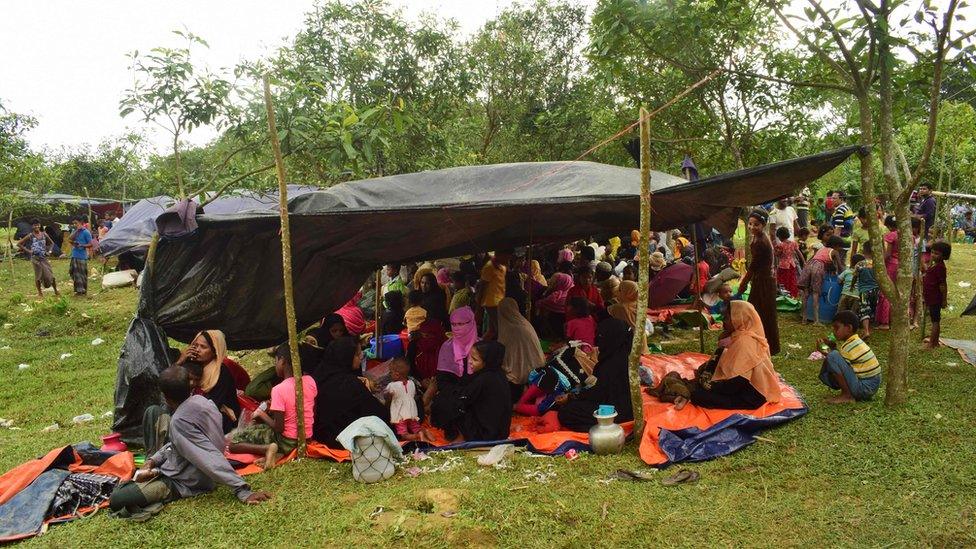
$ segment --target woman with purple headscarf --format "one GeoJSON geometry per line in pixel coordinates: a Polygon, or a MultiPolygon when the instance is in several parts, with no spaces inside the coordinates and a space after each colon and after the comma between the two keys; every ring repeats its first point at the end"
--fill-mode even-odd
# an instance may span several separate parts
{"type": "Polygon", "coordinates": [[[452,337],[443,343],[439,351],[436,376],[424,394],[424,404],[429,407],[431,421],[434,426],[444,429],[447,439],[452,440],[459,438],[459,423],[464,415],[462,402],[463,388],[472,372],[468,365],[468,358],[472,348],[478,340],[477,329],[474,313],[470,307],[465,306],[457,309],[450,316],[452,337]]]}

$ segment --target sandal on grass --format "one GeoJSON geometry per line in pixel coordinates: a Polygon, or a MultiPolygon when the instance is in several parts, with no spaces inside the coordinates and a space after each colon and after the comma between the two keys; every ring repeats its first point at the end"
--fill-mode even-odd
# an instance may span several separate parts
{"type": "Polygon", "coordinates": [[[617,469],[614,474],[617,479],[625,481],[640,482],[644,482],[652,480],[651,478],[643,475],[639,473],[633,471],[622,469],[617,469]]]}
{"type": "Polygon", "coordinates": [[[672,486],[685,483],[693,483],[699,480],[700,474],[697,472],[687,469],[681,469],[672,475],[661,480],[663,485],[672,486]]]}

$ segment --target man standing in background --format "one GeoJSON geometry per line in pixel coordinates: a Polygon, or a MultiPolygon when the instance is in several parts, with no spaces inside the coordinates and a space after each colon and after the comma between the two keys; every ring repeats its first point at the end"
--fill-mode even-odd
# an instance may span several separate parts
{"type": "Polygon", "coordinates": [[[93,245],[93,239],[90,231],[84,227],[84,217],[78,216],[73,219],[73,224],[75,229],[70,238],[72,246],[69,269],[69,275],[73,282],[75,295],[80,296],[87,295],[88,273],[87,261],[89,256],[89,251],[93,245]]]}
{"type": "Polygon", "coordinates": [[[919,186],[918,192],[920,201],[914,213],[913,217],[924,219],[925,223],[924,228],[923,238],[927,240],[929,232],[935,221],[937,209],[936,199],[932,196],[929,184],[924,183],[919,186]]]}
{"type": "Polygon", "coordinates": [[[809,213],[811,197],[810,191],[808,187],[804,187],[798,195],[794,199],[794,203],[798,218],[798,228],[809,227],[810,218],[809,213]]]}

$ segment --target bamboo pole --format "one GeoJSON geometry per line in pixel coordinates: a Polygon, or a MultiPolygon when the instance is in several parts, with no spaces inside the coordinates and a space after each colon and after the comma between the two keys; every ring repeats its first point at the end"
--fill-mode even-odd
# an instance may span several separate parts
{"type": "Polygon", "coordinates": [[[286,319],[293,375],[295,380],[296,407],[298,439],[297,449],[299,457],[305,457],[306,437],[304,421],[304,405],[302,375],[298,344],[292,273],[292,261],[290,231],[287,197],[287,184],[280,145],[277,134],[275,115],[268,77],[266,75],[263,79],[264,97],[268,123],[269,136],[275,161],[279,190],[279,211],[280,215],[283,277],[286,319]]]}
{"type": "Polygon", "coordinates": [[[8,215],[7,235],[8,243],[6,254],[8,262],[10,274],[11,282],[15,281],[13,253],[13,236],[12,221],[13,211],[12,208],[8,215]]]}
{"type": "Polygon", "coordinates": [[[375,274],[375,296],[374,303],[375,307],[374,318],[375,322],[374,335],[374,340],[376,347],[377,359],[382,358],[382,338],[381,315],[383,299],[382,292],[382,278],[383,266],[375,274]]]}
{"type": "MultiPolygon", "coordinates": [[[[702,306],[700,276],[698,266],[701,251],[699,247],[698,232],[698,224],[692,224],[692,239],[694,250],[694,254],[693,259],[694,263],[693,268],[693,275],[694,291],[696,298],[695,304],[699,310],[702,306]]],[[[706,318],[706,324],[699,326],[699,335],[700,352],[705,353],[704,333],[707,322],[706,318]]],[[[685,179],[689,181],[691,176],[690,168],[685,168],[684,173],[685,179]]]]}
{"type": "Polygon", "coordinates": [[[642,392],[639,379],[640,358],[646,343],[646,335],[644,327],[646,322],[649,285],[649,255],[651,202],[650,181],[650,140],[648,112],[642,107],[639,112],[640,118],[640,140],[641,176],[639,241],[638,258],[638,289],[637,312],[632,347],[629,359],[629,379],[634,420],[633,432],[638,441],[643,437],[643,423],[642,392]]]}
{"type": "Polygon", "coordinates": [[[916,252],[918,259],[915,263],[913,274],[913,287],[916,291],[914,296],[909,291],[909,299],[914,301],[916,318],[921,315],[921,340],[924,341],[926,328],[926,315],[922,305],[922,285],[921,274],[922,256],[925,248],[926,222],[924,217],[920,219],[920,236],[919,241],[916,245],[916,252]]]}

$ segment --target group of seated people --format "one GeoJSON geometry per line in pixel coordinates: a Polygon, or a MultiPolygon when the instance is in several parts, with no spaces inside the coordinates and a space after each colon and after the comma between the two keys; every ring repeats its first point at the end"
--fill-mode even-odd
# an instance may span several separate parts
{"type": "MultiPolygon", "coordinates": [[[[513,413],[536,417],[538,432],[565,430],[584,432],[597,423],[594,414],[600,405],[614,405],[617,423],[633,420],[628,365],[635,330],[644,330],[645,307],[639,307],[633,263],[612,267],[610,250],[584,244],[578,252],[566,247],[556,251],[555,271],[544,277],[540,262],[500,252],[486,258],[478,271],[476,259],[462,261],[456,272],[423,264],[412,274],[390,264],[382,288],[368,286],[310,332],[300,344],[305,436],[333,448],[341,448],[336,437],[355,420],[374,415],[390,425],[401,440],[434,442],[427,425],[441,430],[447,443],[509,439],[513,413]],[[376,290],[384,296],[379,332],[402,335],[407,342],[404,354],[385,361],[386,373],[378,378],[367,373],[363,342],[372,331],[366,312],[375,315],[376,290]],[[550,353],[544,353],[540,334],[550,342],[550,353]]],[[[144,438],[148,459],[136,481],[119,488],[112,501],[112,509],[136,509],[211,490],[215,481],[230,485],[241,500],[252,504],[269,497],[252,491],[228,464],[223,451],[260,456],[267,468],[296,447],[299,424],[290,347],[284,343],[272,352],[276,365],[252,378],[227,355],[224,336],[218,329],[201,332],[159,378],[166,405],[148,407],[144,419],[144,438]],[[251,414],[251,425],[241,426],[241,393],[261,403],[251,414]]],[[[724,283],[719,291],[727,313],[719,350],[692,381],[668,376],[650,385],[649,392],[682,408],[688,402],[709,408],[753,409],[781,398],[779,382],[756,310],[747,301],[733,300],[731,289],[724,283]]],[[[825,383],[842,391],[841,399],[861,399],[877,388],[877,362],[856,335],[858,321],[834,323],[838,344],[828,354],[821,377],[825,383]]],[[[617,257],[627,257],[634,249],[617,248],[617,257]]]]}

